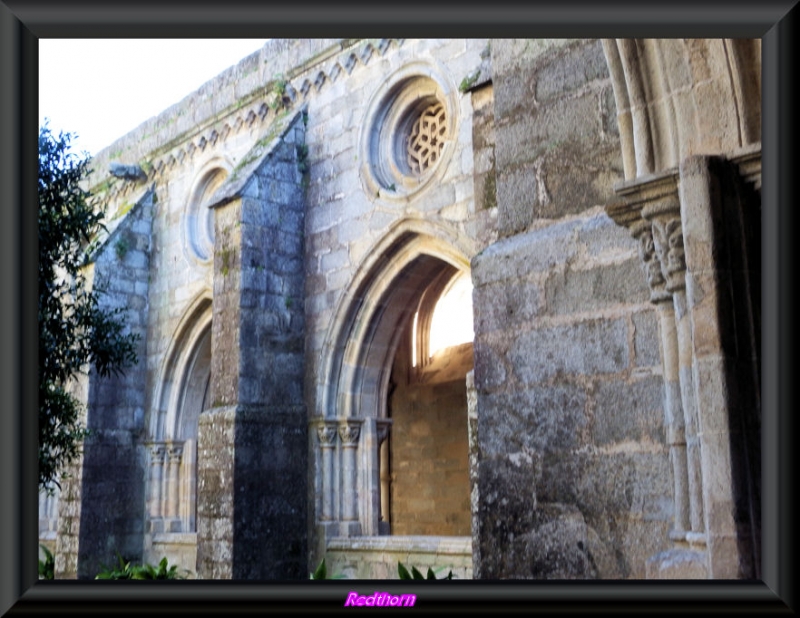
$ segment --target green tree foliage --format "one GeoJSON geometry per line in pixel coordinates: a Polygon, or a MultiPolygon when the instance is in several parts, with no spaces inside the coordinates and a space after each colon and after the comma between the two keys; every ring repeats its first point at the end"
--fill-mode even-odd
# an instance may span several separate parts
{"type": "Polygon", "coordinates": [[[92,290],[87,283],[83,268],[88,264],[90,243],[103,228],[104,213],[93,205],[90,194],[79,184],[89,172],[89,156],[80,157],[70,152],[71,134],[62,132],[56,137],[45,124],[39,131],[38,188],[38,308],[39,342],[38,352],[39,416],[39,487],[48,487],[57,484],[64,467],[75,458],[86,431],[80,420],[80,402],[67,390],[70,379],[92,367],[99,376],[118,375],[125,368],[136,363],[135,346],[139,336],[126,332],[120,314],[123,309],[109,310],[101,307],[99,301],[101,292],[96,281],[92,290]]]}

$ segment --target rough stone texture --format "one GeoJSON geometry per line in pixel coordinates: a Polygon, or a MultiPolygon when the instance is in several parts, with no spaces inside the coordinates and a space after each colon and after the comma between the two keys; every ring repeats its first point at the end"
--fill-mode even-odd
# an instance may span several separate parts
{"type": "Polygon", "coordinates": [[[307,443],[306,417],[302,389],[304,370],[302,290],[304,286],[301,257],[303,248],[302,174],[298,164],[305,131],[299,116],[261,163],[249,184],[242,189],[243,196],[216,207],[215,299],[212,327],[211,414],[221,417],[221,427],[201,420],[199,459],[211,459],[200,467],[198,499],[198,574],[201,578],[278,579],[304,577],[306,553],[306,469],[304,453],[307,443]]]}
{"type": "Polygon", "coordinates": [[[614,231],[607,218],[589,207],[585,213],[498,242],[473,260],[476,342],[475,382],[478,396],[479,546],[482,578],[594,578],[645,577],[645,559],[661,546],[651,540],[665,538],[671,516],[668,463],[663,424],[663,381],[655,372],[660,361],[657,348],[642,343],[645,335],[656,336],[654,313],[631,238],[614,231]]]}
{"type": "Polygon", "coordinates": [[[471,579],[473,574],[471,564],[472,557],[469,537],[458,537],[416,536],[396,537],[386,536],[357,539],[333,539],[328,545],[328,552],[326,556],[326,566],[329,577],[339,575],[346,579],[399,579],[398,562],[402,562],[409,570],[414,566],[425,575],[430,567],[438,578],[443,578],[451,571],[454,579],[471,579]]]}
{"type": "Polygon", "coordinates": [[[463,381],[434,384],[398,385],[391,399],[392,421],[392,491],[391,502],[394,515],[391,519],[392,533],[398,535],[441,535],[462,536],[469,535],[471,528],[469,502],[467,425],[466,420],[466,389],[463,381]]]}
{"type": "Polygon", "coordinates": [[[524,46],[514,41],[493,41],[493,83],[495,106],[497,200],[499,204],[498,227],[502,237],[525,231],[539,218],[555,218],[585,210],[589,206],[606,202],[610,196],[608,187],[623,176],[617,137],[606,130],[609,79],[600,41],[570,41],[546,54],[540,54],[536,42],[524,46]]]}
{"type": "Polygon", "coordinates": [[[58,553],[63,554],[56,563],[58,577],[75,577],[93,579],[103,566],[116,563],[117,552],[129,560],[141,561],[143,525],[140,509],[144,499],[141,481],[145,472],[137,441],[145,410],[146,350],[146,332],[148,321],[147,291],[149,268],[150,233],[153,205],[151,193],[147,193],[131,209],[124,221],[117,225],[99,249],[89,275],[93,287],[100,295],[101,306],[110,309],[122,309],[121,318],[129,331],[140,337],[136,350],[138,363],[118,376],[100,377],[92,374],[84,387],[88,411],[86,423],[91,432],[84,442],[82,457],[72,468],[73,480],[66,484],[62,499],[60,528],[62,535],[73,538],[72,542],[61,541],[58,553]]]}
{"type": "Polygon", "coordinates": [[[109,236],[97,258],[95,275],[112,275],[110,300],[144,336],[140,365],[119,381],[78,383],[96,434],[59,498],[55,569],[61,577],[85,576],[114,544],[134,557],[164,550],[172,560],[189,561],[196,541],[196,565],[183,565],[204,578],[301,578],[330,551],[329,569],[360,577],[394,577],[396,559],[419,567],[452,565],[459,577],[538,578],[750,577],[757,573],[759,548],[746,545],[761,501],[757,463],[760,430],[759,385],[760,43],[742,40],[314,40],[275,40],[97,155],[91,187],[109,206],[109,236]],[[475,368],[465,398],[424,380],[414,397],[438,409],[462,407],[470,487],[468,516],[472,537],[364,537],[361,529],[378,534],[378,421],[398,335],[438,276],[472,269],[475,368]],[[630,237],[631,211],[614,207],[668,168],[680,180],[683,234],[687,263],[684,324],[689,326],[678,375],[668,375],[670,389],[692,382],[702,416],[702,477],[707,528],[680,542],[671,539],[673,476],[665,422],[661,327],[641,265],[648,245],[630,237]],[[440,163],[418,187],[376,186],[370,171],[376,156],[369,139],[389,83],[412,73],[435,77],[453,121],[440,163]],[[149,506],[146,445],[173,437],[199,328],[210,335],[210,391],[197,428],[197,531],[153,533],[142,528],[149,506]],[[339,433],[332,435],[333,521],[320,522],[322,456],[316,428],[361,426],[362,440],[343,449],[339,433]],[[142,169],[146,183],[107,175],[112,163],[142,169]],[[725,168],[686,158],[699,152],[740,160],[725,168]],[[202,228],[213,205],[214,233],[202,228]]]}

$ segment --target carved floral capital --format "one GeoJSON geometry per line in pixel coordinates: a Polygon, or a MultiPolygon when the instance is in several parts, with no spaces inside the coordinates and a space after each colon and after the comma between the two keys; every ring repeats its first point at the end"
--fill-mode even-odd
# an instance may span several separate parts
{"type": "Polygon", "coordinates": [[[345,447],[353,447],[357,445],[360,435],[360,425],[350,423],[346,423],[339,426],[339,435],[345,447]]]}
{"type": "Polygon", "coordinates": [[[324,424],[322,425],[318,425],[316,429],[320,444],[324,448],[331,448],[336,445],[337,427],[333,424],[324,424]]]}

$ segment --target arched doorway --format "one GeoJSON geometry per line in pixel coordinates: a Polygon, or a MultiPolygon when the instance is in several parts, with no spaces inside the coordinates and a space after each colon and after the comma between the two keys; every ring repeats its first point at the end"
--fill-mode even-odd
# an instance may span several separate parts
{"type": "Polygon", "coordinates": [[[146,511],[146,528],[149,538],[145,552],[146,558],[155,563],[165,556],[173,563],[194,573],[196,566],[197,434],[200,413],[210,405],[209,392],[211,365],[211,300],[203,297],[185,314],[167,358],[156,397],[157,407],[151,415],[148,446],[149,466],[146,511]]]}

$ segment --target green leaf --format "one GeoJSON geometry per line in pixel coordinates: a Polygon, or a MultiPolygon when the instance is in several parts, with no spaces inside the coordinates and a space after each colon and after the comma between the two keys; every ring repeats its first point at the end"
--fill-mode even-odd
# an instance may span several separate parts
{"type": "Polygon", "coordinates": [[[325,562],[324,558],[320,563],[317,568],[314,572],[310,574],[310,579],[317,580],[322,580],[327,579],[327,574],[325,562]]]}
{"type": "Polygon", "coordinates": [[[122,310],[105,310],[102,303],[103,282],[98,279],[93,289],[88,284],[82,268],[93,258],[88,252],[104,229],[104,211],[81,185],[91,171],[89,155],[78,156],[70,152],[71,133],[52,134],[46,123],[39,129],[38,150],[38,278],[39,438],[38,451],[40,488],[56,485],[65,467],[78,456],[80,444],[87,432],[82,422],[82,405],[66,390],[70,381],[92,367],[102,376],[120,373],[137,362],[138,335],[126,333],[122,310]]]}
{"type": "Polygon", "coordinates": [[[411,575],[405,566],[400,562],[398,562],[398,572],[400,580],[409,580],[413,579],[411,575]]]}
{"type": "Polygon", "coordinates": [[[418,580],[424,580],[425,578],[421,572],[415,567],[411,566],[411,570],[413,577],[413,579],[418,580]]]}

